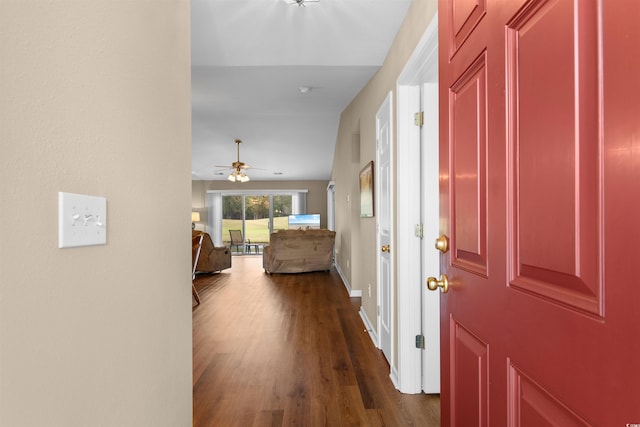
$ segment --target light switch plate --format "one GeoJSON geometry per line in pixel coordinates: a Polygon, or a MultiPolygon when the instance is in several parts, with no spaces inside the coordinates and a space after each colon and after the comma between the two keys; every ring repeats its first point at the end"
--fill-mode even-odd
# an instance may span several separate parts
{"type": "Polygon", "coordinates": [[[58,248],[64,248],[99,245],[106,245],[107,219],[107,203],[106,198],[102,197],[83,195],[71,193],[59,192],[58,248]]]}

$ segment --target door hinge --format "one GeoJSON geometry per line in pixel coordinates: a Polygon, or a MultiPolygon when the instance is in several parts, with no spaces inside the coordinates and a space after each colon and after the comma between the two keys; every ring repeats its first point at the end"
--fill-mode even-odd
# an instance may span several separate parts
{"type": "Polygon", "coordinates": [[[422,240],[423,237],[423,224],[416,224],[415,229],[415,236],[422,240]]]}
{"type": "Polygon", "coordinates": [[[415,125],[420,127],[423,126],[424,122],[424,112],[418,112],[414,114],[414,121],[415,125]]]}
{"type": "Polygon", "coordinates": [[[424,335],[416,335],[415,340],[415,342],[416,348],[421,349],[425,349],[425,339],[424,335]]]}

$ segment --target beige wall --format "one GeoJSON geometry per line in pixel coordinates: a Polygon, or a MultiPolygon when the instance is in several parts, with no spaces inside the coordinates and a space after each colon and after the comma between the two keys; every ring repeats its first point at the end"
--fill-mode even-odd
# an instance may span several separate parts
{"type": "MultiPolygon", "coordinates": [[[[375,115],[389,91],[393,91],[393,111],[397,111],[395,101],[397,80],[401,72],[437,10],[437,0],[413,0],[404,22],[394,41],[383,66],[342,113],[338,134],[333,166],[332,178],[336,183],[337,263],[349,281],[353,290],[362,290],[362,308],[375,327],[377,305],[376,300],[376,218],[359,218],[359,173],[366,163],[376,158],[376,138],[375,115]],[[371,297],[368,296],[367,287],[371,283],[371,297]]],[[[393,134],[393,151],[396,152],[395,134],[393,134]]],[[[395,206],[396,211],[402,207],[395,206]]]]}
{"type": "Polygon", "coordinates": [[[327,224],[327,187],[330,181],[323,181],[319,180],[311,181],[250,181],[247,183],[236,183],[220,180],[222,181],[192,181],[192,210],[201,212],[201,220],[197,228],[202,230],[206,223],[206,193],[211,190],[218,191],[222,190],[227,191],[236,190],[240,191],[261,190],[308,190],[307,197],[307,213],[321,213],[321,227],[326,228],[327,224]]]}
{"type": "Polygon", "coordinates": [[[189,239],[190,217],[190,26],[189,0],[67,1],[0,1],[0,426],[191,426],[191,307],[189,239]],[[104,196],[108,199],[108,245],[68,249],[57,249],[58,191],[104,196]]]}

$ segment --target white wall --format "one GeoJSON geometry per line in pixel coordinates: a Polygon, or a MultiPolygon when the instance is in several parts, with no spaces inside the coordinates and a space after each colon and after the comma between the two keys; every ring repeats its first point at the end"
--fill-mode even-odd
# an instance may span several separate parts
{"type": "Polygon", "coordinates": [[[191,306],[189,241],[190,237],[190,89],[189,0],[67,1],[31,0],[1,0],[0,5],[0,426],[164,426],[171,427],[191,425],[191,306]],[[69,249],[57,249],[57,191],[104,196],[108,199],[108,245],[69,249]]]}

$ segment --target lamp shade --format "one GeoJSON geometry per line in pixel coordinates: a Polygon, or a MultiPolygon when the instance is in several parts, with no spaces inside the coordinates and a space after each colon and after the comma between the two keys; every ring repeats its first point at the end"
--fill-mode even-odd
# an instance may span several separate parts
{"type": "Polygon", "coordinates": [[[200,213],[198,212],[192,212],[192,216],[191,218],[192,222],[199,222],[200,220],[200,213]]]}

